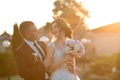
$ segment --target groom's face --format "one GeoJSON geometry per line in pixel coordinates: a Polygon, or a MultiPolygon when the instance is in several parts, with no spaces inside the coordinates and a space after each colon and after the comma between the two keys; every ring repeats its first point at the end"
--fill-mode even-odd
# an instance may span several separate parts
{"type": "Polygon", "coordinates": [[[37,29],[35,25],[30,25],[32,26],[28,26],[28,28],[26,32],[26,39],[31,40],[29,41],[34,41],[38,39],[39,38],[39,34],[37,29]]]}

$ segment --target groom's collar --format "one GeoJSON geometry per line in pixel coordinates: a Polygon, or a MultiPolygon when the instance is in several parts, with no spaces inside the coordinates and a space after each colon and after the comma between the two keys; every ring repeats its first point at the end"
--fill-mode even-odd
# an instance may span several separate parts
{"type": "Polygon", "coordinates": [[[30,41],[26,39],[23,40],[30,46],[34,44],[34,42],[32,41],[30,41]]]}

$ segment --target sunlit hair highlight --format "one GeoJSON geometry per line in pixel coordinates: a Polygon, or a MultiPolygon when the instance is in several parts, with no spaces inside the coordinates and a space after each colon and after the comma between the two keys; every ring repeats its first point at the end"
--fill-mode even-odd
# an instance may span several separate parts
{"type": "MultiPolygon", "coordinates": [[[[61,31],[65,32],[65,37],[70,38],[70,40],[73,36],[72,37],[73,33],[72,30],[67,22],[64,18],[59,18],[55,19],[52,23],[52,26],[55,22],[56,23],[58,27],[59,27],[61,31]]],[[[51,29],[52,31],[52,28],[51,29]]]]}

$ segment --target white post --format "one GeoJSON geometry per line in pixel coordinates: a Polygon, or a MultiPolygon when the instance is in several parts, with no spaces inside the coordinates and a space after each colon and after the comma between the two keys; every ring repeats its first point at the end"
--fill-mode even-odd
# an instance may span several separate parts
{"type": "MultiPolygon", "coordinates": [[[[6,54],[8,51],[9,46],[11,45],[10,41],[6,40],[5,41],[4,40],[2,44],[5,49],[6,54]]],[[[5,60],[7,61],[7,68],[8,76],[8,80],[10,80],[9,67],[9,61],[8,63],[9,59],[5,60]]]]}

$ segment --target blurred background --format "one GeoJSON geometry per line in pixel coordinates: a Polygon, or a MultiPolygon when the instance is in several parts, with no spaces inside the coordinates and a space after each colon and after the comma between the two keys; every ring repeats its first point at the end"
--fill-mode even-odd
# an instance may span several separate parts
{"type": "Polygon", "coordinates": [[[0,19],[0,80],[24,80],[18,75],[14,58],[14,50],[19,46],[23,39],[22,38],[19,33],[18,28],[19,25],[22,21],[27,20],[32,20],[36,25],[39,30],[40,38],[40,40],[45,41],[47,44],[49,41],[49,31],[51,26],[51,22],[56,18],[58,17],[62,17],[66,19],[70,25],[70,26],[74,32],[74,38],[79,40],[83,43],[85,47],[86,53],[83,57],[76,59],[77,63],[78,73],[81,79],[82,80],[120,80],[120,27],[120,16],[118,0],[104,1],[106,0],[48,0],[41,1],[37,0],[32,1],[26,0],[22,1],[14,0],[6,1],[8,0],[1,0],[0,3],[0,8],[1,12],[0,19]]]}

